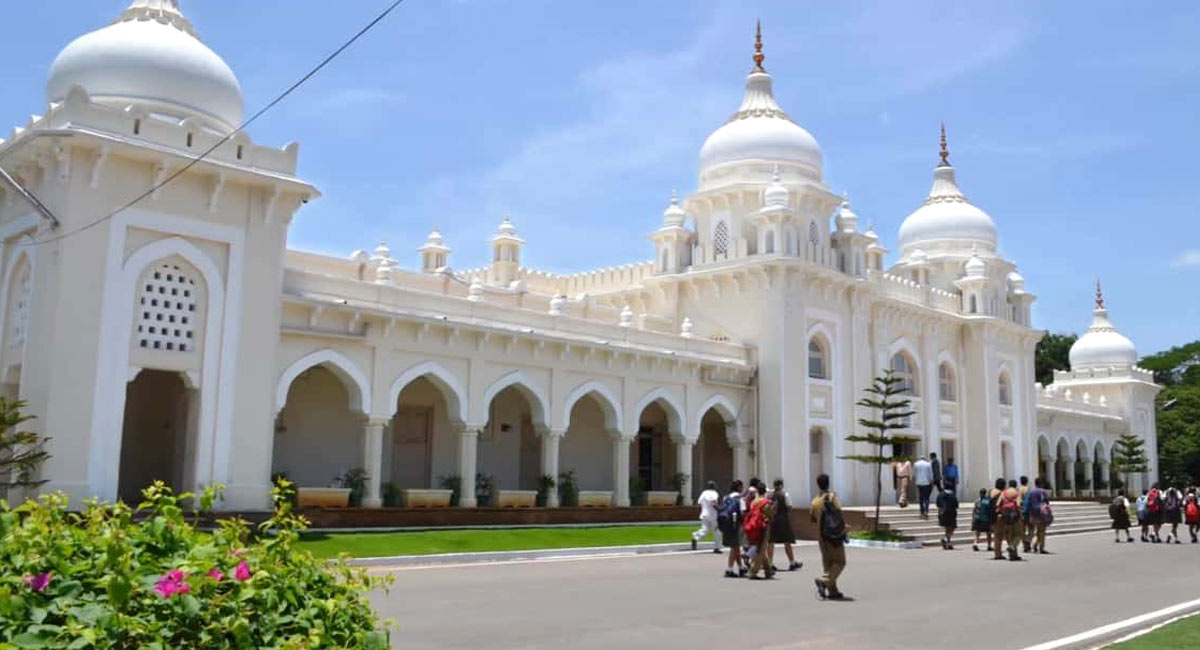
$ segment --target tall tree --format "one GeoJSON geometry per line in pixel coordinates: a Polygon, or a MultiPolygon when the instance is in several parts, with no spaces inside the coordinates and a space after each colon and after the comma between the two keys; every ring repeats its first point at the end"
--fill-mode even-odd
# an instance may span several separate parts
{"type": "Polygon", "coordinates": [[[39,486],[46,481],[38,479],[38,470],[49,455],[44,449],[45,439],[35,433],[21,430],[21,425],[34,418],[21,412],[26,403],[19,401],[10,401],[0,397],[0,498],[6,497],[12,488],[25,488],[39,486]]]}
{"type": "Polygon", "coordinates": [[[1069,350],[1079,337],[1074,334],[1059,334],[1047,333],[1038,343],[1035,350],[1035,380],[1046,386],[1053,381],[1053,370],[1069,370],[1069,350]]]}
{"type": "Polygon", "coordinates": [[[908,419],[915,413],[910,409],[911,401],[904,395],[909,391],[903,379],[895,376],[890,368],[882,376],[874,378],[872,385],[864,390],[868,395],[858,401],[857,405],[879,411],[879,419],[859,418],[858,423],[867,429],[865,433],[848,435],[845,440],[856,443],[868,443],[873,453],[841,456],[840,458],[870,465],[873,469],[876,481],[874,531],[878,533],[882,482],[881,474],[883,465],[912,458],[902,453],[897,453],[897,448],[921,441],[920,437],[895,434],[889,432],[908,428],[908,419]]]}
{"type": "Polygon", "coordinates": [[[1114,471],[1124,476],[1124,483],[1127,490],[1129,485],[1129,475],[1134,474],[1142,474],[1149,470],[1148,462],[1143,448],[1145,441],[1137,436],[1128,433],[1119,437],[1113,451],[1112,463],[1114,471]]]}

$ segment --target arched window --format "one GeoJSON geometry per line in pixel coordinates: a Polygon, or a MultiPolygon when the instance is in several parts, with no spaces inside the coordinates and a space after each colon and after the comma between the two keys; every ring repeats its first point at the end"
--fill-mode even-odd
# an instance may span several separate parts
{"type": "Polygon", "coordinates": [[[139,347],[147,349],[184,352],[194,351],[199,305],[196,284],[189,272],[184,270],[177,263],[165,262],[152,267],[142,276],[138,309],[137,340],[139,347]]]}
{"type": "MultiPolygon", "coordinates": [[[[32,268],[27,257],[22,257],[13,273],[8,290],[8,302],[6,309],[8,324],[4,333],[9,349],[17,351],[23,348],[27,334],[31,293],[31,276],[32,268]]],[[[21,356],[15,355],[12,360],[19,361],[21,356]]]]}
{"type": "Polygon", "coordinates": [[[955,382],[954,373],[949,363],[943,362],[939,367],[938,373],[939,375],[939,399],[945,401],[955,401],[955,382]]]}
{"type": "Polygon", "coordinates": [[[810,223],[809,228],[809,241],[814,245],[818,245],[820,242],[820,236],[819,229],[815,221],[810,223]]]}
{"type": "Polygon", "coordinates": [[[973,314],[977,312],[977,300],[976,295],[972,294],[969,298],[969,312],[973,314]]]}
{"type": "Polygon", "coordinates": [[[899,352],[892,357],[890,366],[894,376],[900,380],[898,387],[902,389],[906,395],[918,396],[916,368],[916,364],[903,352],[899,352]]]}
{"type": "Polygon", "coordinates": [[[728,256],[728,251],[730,236],[728,224],[724,221],[720,221],[715,228],[713,238],[713,249],[715,258],[724,258],[728,256]]]}
{"type": "Polygon", "coordinates": [[[999,399],[999,403],[1003,405],[1012,405],[1012,395],[1011,384],[1007,374],[1002,373],[999,378],[998,385],[999,399]]]}
{"type": "Polygon", "coordinates": [[[808,344],[808,377],[816,379],[829,379],[828,356],[825,347],[817,337],[813,337],[808,344]]]}
{"type": "Polygon", "coordinates": [[[775,252],[775,235],[773,230],[768,230],[765,235],[764,254],[771,254],[775,252]]]}

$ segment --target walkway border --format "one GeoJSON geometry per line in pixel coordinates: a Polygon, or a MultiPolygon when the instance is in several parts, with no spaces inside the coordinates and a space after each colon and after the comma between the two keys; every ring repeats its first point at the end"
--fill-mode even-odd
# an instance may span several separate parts
{"type": "Polygon", "coordinates": [[[1054,650],[1070,648],[1092,648],[1101,647],[1116,640],[1120,634],[1144,627],[1149,628],[1172,619],[1180,618],[1187,614],[1200,612],[1200,599],[1180,603],[1066,637],[1027,647],[1023,650],[1054,650]]]}

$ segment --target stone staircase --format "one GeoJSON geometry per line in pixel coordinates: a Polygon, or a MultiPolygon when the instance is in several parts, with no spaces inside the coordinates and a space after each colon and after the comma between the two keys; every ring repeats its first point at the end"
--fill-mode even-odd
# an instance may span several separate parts
{"type": "MultiPolygon", "coordinates": [[[[1111,524],[1106,505],[1095,502],[1081,501],[1051,501],[1054,514],[1054,522],[1047,531],[1048,535],[1053,535],[1108,530],[1111,524]]],[[[932,506],[928,520],[920,519],[917,504],[912,504],[903,509],[893,506],[882,507],[880,513],[881,526],[919,541],[926,546],[938,546],[943,532],[937,522],[937,508],[932,506]]],[[[955,544],[970,544],[974,534],[970,531],[972,502],[963,502],[958,512],[958,527],[953,538],[955,544]]],[[[868,523],[874,519],[874,508],[855,508],[866,512],[868,523]]]]}

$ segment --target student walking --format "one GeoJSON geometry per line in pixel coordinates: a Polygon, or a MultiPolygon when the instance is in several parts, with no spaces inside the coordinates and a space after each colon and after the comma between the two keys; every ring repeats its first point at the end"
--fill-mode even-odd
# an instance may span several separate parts
{"type": "Polygon", "coordinates": [[[996,482],[991,494],[996,503],[996,516],[993,527],[994,533],[994,560],[1003,560],[1003,547],[1007,542],[1008,560],[1013,561],[1020,561],[1017,549],[1017,545],[1022,528],[1020,505],[1020,497],[1016,481],[1009,481],[1007,488],[1004,479],[1000,478],[996,482]]]}
{"type": "Polygon", "coordinates": [[[938,509],[938,523],[943,528],[945,535],[941,542],[943,550],[954,550],[952,541],[957,525],[957,513],[959,506],[959,501],[952,491],[940,491],[936,501],[938,509]]]}
{"type": "Polygon", "coordinates": [[[723,546],[729,549],[727,568],[724,575],[729,578],[735,578],[745,574],[745,570],[741,565],[741,522],[743,510],[742,492],[744,484],[739,480],[734,480],[731,485],[729,493],[723,498],[718,514],[718,527],[721,532],[723,546]]]}
{"type": "Polygon", "coordinates": [[[1022,528],[1021,535],[1023,546],[1023,551],[1028,554],[1031,550],[1031,544],[1035,531],[1035,526],[1031,519],[1028,498],[1030,490],[1029,481],[1027,476],[1023,475],[1019,477],[1019,491],[1021,499],[1022,528]]]}
{"type": "Polygon", "coordinates": [[[979,495],[973,507],[971,529],[974,533],[973,550],[978,553],[981,536],[986,536],[986,550],[991,552],[993,540],[992,535],[994,506],[986,488],[980,488],[979,495]]]}
{"type": "Polygon", "coordinates": [[[1120,543],[1122,530],[1124,532],[1128,543],[1132,543],[1134,541],[1130,533],[1130,529],[1131,525],[1129,512],[1130,508],[1130,501],[1126,498],[1124,490],[1119,490],[1117,495],[1109,507],[1109,514],[1112,521],[1112,528],[1115,534],[1114,543],[1120,543]]]}
{"type": "Polygon", "coordinates": [[[716,483],[712,481],[708,481],[705,488],[697,498],[697,503],[700,507],[700,528],[692,534],[691,545],[692,551],[696,550],[700,540],[711,534],[713,538],[713,553],[721,554],[721,540],[718,528],[718,511],[720,498],[716,483]]]}
{"type": "MultiPolygon", "coordinates": [[[[788,571],[797,571],[803,564],[795,559],[793,545],[796,541],[794,532],[792,527],[790,514],[791,510],[790,497],[784,490],[784,484],[782,480],[776,479],[773,485],[772,497],[775,503],[775,512],[771,524],[771,547],[773,555],[774,544],[782,544],[788,561],[788,571]]],[[[773,565],[773,556],[771,560],[773,565]]]]}
{"type": "Polygon", "coordinates": [[[920,515],[921,519],[929,519],[930,501],[934,480],[934,475],[931,462],[926,458],[920,458],[913,466],[914,479],[918,490],[920,515]]]}
{"type": "Polygon", "coordinates": [[[907,507],[908,503],[908,488],[913,470],[912,463],[906,459],[893,465],[895,480],[897,491],[897,505],[902,508],[907,507]]]}
{"type": "Polygon", "coordinates": [[[1167,537],[1166,542],[1180,544],[1178,529],[1179,524],[1182,523],[1183,494],[1176,488],[1173,486],[1167,488],[1163,494],[1162,505],[1164,522],[1170,525],[1170,530],[1167,537]]]}
{"type": "Polygon", "coordinates": [[[1053,515],[1050,503],[1050,493],[1045,488],[1045,482],[1040,478],[1036,478],[1033,487],[1028,490],[1026,501],[1029,519],[1033,529],[1032,544],[1026,547],[1028,552],[1035,552],[1041,554],[1049,554],[1045,547],[1045,541],[1047,529],[1053,522],[1053,515]]]}
{"type": "Polygon", "coordinates": [[[749,492],[751,500],[749,511],[743,524],[747,540],[750,545],[750,562],[748,578],[752,580],[760,579],[758,574],[761,570],[767,580],[773,578],[776,569],[770,564],[771,524],[775,511],[774,502],[767,496],[759,493],[757,488],[752,487],[749,492]]]}
{"type": "Polygon", "coordinates": [[[1194,544],[1198,543],[1198,532],[1200,532],[1200,503],[1197,499],[1197,493],[1190,489],[1185,500],[1184,510],[1184,517],[1192,543],[1194,544]]]}
{"type": "Polygon", "coordinates": [[[1158,482],[1154,482],[1147,496],[1146,507],[1148,515],[1148,520],[1153,531],[1151,538],[1153,543],[1161,543],[1160,531],[1164,520],[1163,505],[1163,494],[1158,482]]]}
{"type": "Polygon", "coordinates": [[[957,494],[956,490],[959,478],[959,472],[953,457],[947,457],[947,461],[943,471],[943,485],[944,489],[953,492],[957,494]]]}
{"type": "Polygon", "coordinates": [[[812,500],[810,508],[810,519],[818,524],[819,534],[819,548],[822,560],[823,574],[815,580],[818,597],[823,600],[842,600],[846,598],[837,585],[838,578],[846,566],[845,543],[847,538],[841,503],[834,492],[829,489],[829,476],[821,473],[816,479],[820,494],[812,500]]]}
{"type": "Polygon", "coordinates": [[[932,452],[929,454],[930,458],[930,462],[933,474],[933,485],[939,493],[943,491],[943,476],[941,464],[936,453],[932,452]]]}
{"type": "Polygon", "coordinates": [[[1141,534],[1140,538],[1143,543],[1150,542],[1151,540],[1149,535],[1150,523],[1147,502],[1148,504],[1148,490],[1143,490],[1141,495],[1137,499],[1135,503],[1135,509],[1138,522],[1141,529],[1141,534]]]}

